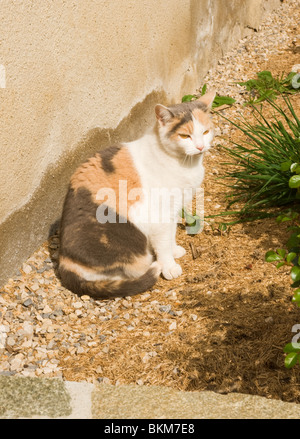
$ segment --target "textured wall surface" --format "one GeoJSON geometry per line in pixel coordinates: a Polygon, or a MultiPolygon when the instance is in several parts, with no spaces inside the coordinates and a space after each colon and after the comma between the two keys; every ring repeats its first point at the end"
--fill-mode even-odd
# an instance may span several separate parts
{"type": "Polygon", "coordinates": [[[158,101],[165,102],[178,101],[183,94],[194,92],[201,84],[201,79],[210,67],[239,39],[259,25],[264,12],[280,5],[278,0],[144,0],[0,0],[0,63],[1,67],[0,100],[0,182],[0,283],[4,282],[47,236],[49,227],[59,216],[69,176],[80,161],[90,154],[112,142],[132,139],[140,135],[148,125],[154,122],[153,107],[158,101]]]}

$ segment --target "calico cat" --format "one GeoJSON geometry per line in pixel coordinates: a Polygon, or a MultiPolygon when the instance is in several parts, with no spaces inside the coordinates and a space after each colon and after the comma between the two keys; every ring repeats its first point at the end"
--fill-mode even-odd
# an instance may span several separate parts
{"type": "Polygon", "coordinates": [[[60,230],[60,249],[58,270],[62,285],[79,295],[89,295],[98,299],[103,299],[133,295],[144,292],[153,286],[161,273],[167,279],[176,278],[182,274],[182,268],[174,261],[185,254],[185,250],[176,244],[175,238],[178,212],[182,209],[182,193],[189,189],[194,190],[200,186],[204,177],[203,155],[210,148],[213,137],[213,125],[209,114],[215,95],[213,91],[194,101],[166,107],[159,104],[155,107],[157,122],[153,130],[136,141],[112,146],[100,151],[77,169],[71,178],[64,204],[60,230]],[[168,209],[163,205],[166,193],[171,195],[168,209]],[[168,221],[162,220],[162,213],[167,214],[168,221]]]}

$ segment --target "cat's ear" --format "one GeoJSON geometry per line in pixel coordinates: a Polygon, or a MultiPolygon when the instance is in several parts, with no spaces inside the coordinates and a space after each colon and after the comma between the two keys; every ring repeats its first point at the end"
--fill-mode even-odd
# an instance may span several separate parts
{"type": "Polygon", "coordinates": [[[160,124],[163,125],[164,125],[171,120],[174,116],[172,112],[166,107],[160,104],[157,104],[155,107],[155,111],[156,117],[160,124]]]}
{"type": "Polygon", "coordinates": [[[212,107],[212,105],[216,95],[216,91],[215,90],[211,90],[202,96],[198,99],[196,100],[203,103],[207,108],[207,110],[210,110],[212,107]]]}

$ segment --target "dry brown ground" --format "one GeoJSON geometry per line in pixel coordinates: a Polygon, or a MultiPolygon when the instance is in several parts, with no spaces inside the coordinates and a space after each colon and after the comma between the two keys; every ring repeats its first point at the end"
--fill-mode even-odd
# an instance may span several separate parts
{"type": "MultiPolygon", "coordinates": [[[[284,247],[288,236],[287,229],[271,218],[250,223],[232,226],[229,232],[223,233],[206,226],[203,232],[194,236],[188,236],[183,228],[178,227],[178,242],[186,248],[187,254],[181,261],[184,274],[181,278],[171,281],[160,279],[151,294],[151,298],[134,297],[129,305],[121,306],[124,311],[134,312],[135,302],[143,301],[143,305],[156,300],[160,303],[172,304],[172,310],[183,310],[182,316],[166,314],[166,320],[162,321],[161,314],[153,311],[146,313],[134,332],[123,331],[116,319],[105,323],[105,329],[119,334],[109,342],[109,355],[99,355],[96,347],[81,357],[75,366],[73,358],[62,359],[63,374],[66,379],[79,380],[98,376],[97,371],[100,365],[104,375],[113,383],[141,382],[146,385],[160,384],[186,390],[211,390],[224,393],[233,391],[259,395],[271,398],[300,402],[300,366],[288,371],[284,366],[283,346],[291,341],[293,324],[300,324],[300,309],[291,303],[292,290],[290,286],[289,270],[284,268],[278,269],[264,261],[265,252],[269,250],[284,247]],[[166,329],[172,322],[176,322],[176,329],[166,333],[166,329]],[[192,243],[200,255],[194,259],[191,250],[192,243]]],[[[224,153],[216,148],[213,155],[206,158],[205,201],[205,215],[222,211],[226,207],[224,187],[216,184],[216,173],[219,178],[224,170],[221,164],[225,159],[224,153]],[[215,204],[221,205],[216,211],[215,204]]],[[[289,71],[290,66],[298,62],[299,55],[291,49],[286,55],[277,55],[261,66],[261,70],[268,69],[275,74],[289,71]]],[[[295,96],[292,101],[299,113],[299,97],[295,96]]]]}

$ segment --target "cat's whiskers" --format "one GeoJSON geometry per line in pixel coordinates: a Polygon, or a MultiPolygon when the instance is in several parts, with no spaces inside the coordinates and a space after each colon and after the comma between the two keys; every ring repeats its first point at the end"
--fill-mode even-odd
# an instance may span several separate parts
{"type": "Polygon", "coordinates": [[[183,167],[189,166],[189,161],[191,157],[189,154],[185,154],[184,158],[183,159],[181,166],[182,164],[182,168],[183,167]]]}

